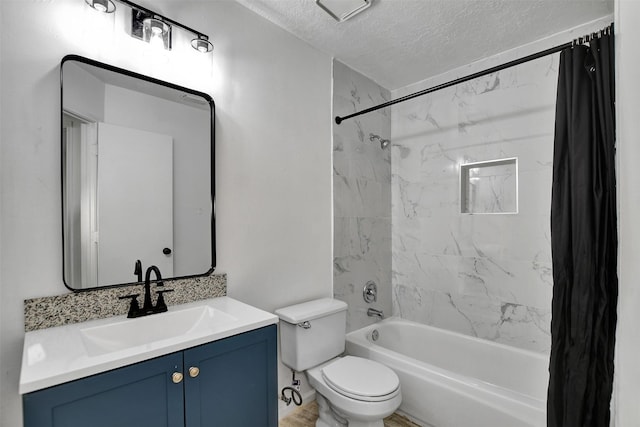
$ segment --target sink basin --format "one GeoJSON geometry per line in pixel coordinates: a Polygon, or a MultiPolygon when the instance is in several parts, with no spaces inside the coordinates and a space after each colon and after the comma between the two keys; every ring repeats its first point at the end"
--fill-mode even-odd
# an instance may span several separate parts
{"type": "Polygon", "coordinates": [[[88,355],[91,357],[126,349],[133,347],[146,345],[187,335],[195,335],[207,333],[217,327],[237,320],[236,318],[218,309],[205,305],[132,319],[128,319],[99,326],[80,329],[80,335],[88,355]]]}
{"type": "Polygon", "coordinates": [[[134,319],[126,319],[123,315],[26,332],[24,339],[22,366],[20,375],[19,392],[24,394],[61,384],[190,348],[216,341],[278,323],[278,316],[226,296],[222,296],[171,306],[167,312],[134,319]]]}

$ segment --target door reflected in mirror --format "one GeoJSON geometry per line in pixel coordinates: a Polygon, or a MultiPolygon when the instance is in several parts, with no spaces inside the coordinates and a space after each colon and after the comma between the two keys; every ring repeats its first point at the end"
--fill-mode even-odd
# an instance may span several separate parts
{"type": "Polygon", "coordinates": [[[214,103],[208,95],[70,54],[61,63],[62,101],[62,176],[64,281],[66,286],[74,290],[134,283],[138,281],[134,271],[135,261],[140,259],[144,268],[156,264],[166,279],[209,275],[215,267],[213,158],[214,148],[214,103]]]}

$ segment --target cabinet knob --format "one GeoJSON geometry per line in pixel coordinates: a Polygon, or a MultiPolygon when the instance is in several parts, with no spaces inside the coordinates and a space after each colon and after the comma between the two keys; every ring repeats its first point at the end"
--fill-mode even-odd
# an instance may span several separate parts
{"type": "Polygon", "coordinates": [[[177,384],[183,381],[183,374],[179,372],[174,372],[172,375],[172,379],[173,383],[177,384]]]}
{"type": "Polygon", "coordinates": [[[190,377],[194,378],[198,376],[200,371],[198,367],[190,367],[189,369],[189,373],[190,377]]]}

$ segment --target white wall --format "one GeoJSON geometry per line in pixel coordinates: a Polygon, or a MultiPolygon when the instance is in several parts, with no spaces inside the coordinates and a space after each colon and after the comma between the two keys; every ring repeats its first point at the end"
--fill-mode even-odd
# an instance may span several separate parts
{"type": "MultiPolygon", "coordinates": [[[[196,54],[178,29],[173,52],[154,52],[146,45],[125,35],[123,15],[110,16],[96,14],[80,0],[7,0],[0,2],[0,108],[3,114],[0,119],[0,222],[0,326],[0,426],[21,427],[21,403],[17,392],[23,337],[23,299],[65,293],[62,277],[60,194],[60,111],[59,62],[65,54],[75,53],[211,94],[217,104],[216,133],[217,237],[218,271],[228,273],[229,295],[270,311],[282,305],[331,294],[332,273],[331,130],[331,59],[231,1],[198,2],[153,2],[155,10],[210,35],[216,49],[210,56],[196,54]]],[[[288,371],[281,369],[281,386],[291,378],[288,371]]]]}
{"type": "Polygon", "coordinates": [[[615,0],[616,72],[616,95],[618,200],[619,230],[619,289],[617,339],[615,362],[613,421],[612,425],[623,427],[640,426],[640,407],[637,400],[640,395],[640,336],[637,331],[640,324],[640,265],[638,261],[640,252],[640,193],[637,188],[640,181],[640,170],[637,165],[640,160],[640,130],[638,126],[638,114],[640,114],[640,79],[640,58],[638,47],[640,36],[640,3],[635,0],[615,0]]]}

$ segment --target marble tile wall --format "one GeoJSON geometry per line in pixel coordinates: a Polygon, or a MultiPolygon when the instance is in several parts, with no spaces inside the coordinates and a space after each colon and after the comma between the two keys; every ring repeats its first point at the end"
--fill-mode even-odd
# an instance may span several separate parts
{"type": "MultiPolygon", "coordinates": [[[[386,109],[344,121],[341,125],[333,124],[334,257],[334,297],[347,302],[349,306],[347,326],[349,332],[377,321],[366,314],[368,306],[380,309],[387,315],[391,315],[391,174],[390,149],[381,150],[379,141],[370,141],[370,133],[389,140],[391,132],[390,110],[386,109]],[[362,296],[363,287],[372,279],[378,286],[378,301],[367,305],[362,296]]],[[[342,116],[390,100],[389,92],[368,78],[335,60],[333,66],[334,91],[333,96],[333,114],[342,116]]]]}
{"type": "MultiPolygon", "coordinates": [[[[549,351],[552,285],[550,242],[550,211],[554,122],[558,56],[553,55],[393,106],[392,114],[392,252],[393,314],[408,319],[523,348],[544,352],[549,351]],[[518,157],[518,214],[462,214],[459,174],[460,164],[518,157]]],[[[505,202],[497,187],[492,187],[485,204],[505,202]]],[[[413,85],[410,92],[430,86],[425,82],[424,86],[413,85]]],[[[399,91],[393,98],[406,94],[399,91]]]]}

